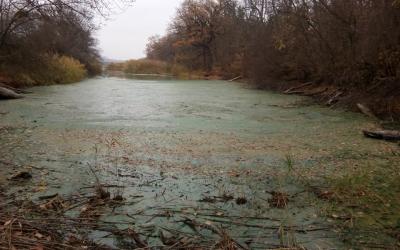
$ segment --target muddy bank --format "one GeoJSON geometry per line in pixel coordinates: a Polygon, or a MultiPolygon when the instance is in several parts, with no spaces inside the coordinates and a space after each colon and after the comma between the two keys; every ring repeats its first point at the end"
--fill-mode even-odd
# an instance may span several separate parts
{"type": "MultiPolygon", "coordinates": [[[[400,90],[395,82],[387,81],[382,81],[381,83],[362,89],[358,87],[337,86],[330,84],[307,82],[303,83],[296,81],[285,81],[274,79],[269,79],[263,84],[259,85],[255,83],[251,83],[259,86],[260,89],[271,90],[286,94],[297,95],[302,95],[311,97],[319,104],[335,108],[342,108],[356,112],[362,112],[357,105],[361,104],[369,108],[376,117],[385,121],[394,121],[398,123],[400,120],[400,90]]],[[[250,81],[243,80],[244,84],[245,83],[250,81]]]]}

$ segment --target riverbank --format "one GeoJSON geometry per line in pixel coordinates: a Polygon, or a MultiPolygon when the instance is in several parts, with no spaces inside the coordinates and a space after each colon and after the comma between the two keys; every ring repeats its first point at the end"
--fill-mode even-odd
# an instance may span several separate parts
{"type": "Polygon", "coordinates": [[[0,83],[2,87],[11,90],[19,88],[23,88],[43,85],[64,84],[72,83],[81,81],[89,76],[87,67],[78,60],[71,57],[54,54],[55,55],[42,55],[37,63],[39,65],[31,66],[18,66],[5,64],[0,67],[0,83]]]}
{"type": "Polygon", "coordinates": [[[152,75],[156,80],[159,77],[163,77],[184,80],[198,80],[203,79],[203,72],[199,71],[193,71],[186,68],[181,65],[177,64],[171,64],[161,61],[157,60],[143,59],[138,59],[136,60],[130,60],[122,62],[115,63],[111,63],[105,66],[105,74],[118,77],[145,76],[151,77],[152,75]]]}
{"type": "Polygon", "coordinates": [[[159,79],[163,79],[199,80],[224,80],[241,82],[260,89],[276,91],[280,93],[293,95],[294,94],[312,97],[317,103],[334,108],[338,107],[355,112],[366,112],[360,108],[360,104],[367,109],[371,111],[369,115],[387,122],[400,122],[400,89],[397,85],[395,79],[380,79],[377,83],[372,86],[367,87],[353,86],[340,86],[333,84],[309,82],[289,81],[278,79],[267,79],[257,82],[245,77],[224,73],[219,70],[213,70],[209,72],[203,71],[192,71],[181,66],[177,65],[172,65],[158,60],[140,59],[117,63],[109,64],[106,68],[106,74],[119,77],[138,77],[142,76],[150,80],[152,76],[159,79]]]}
{"type": "Polygon", "coordinates": [[[310,97],[321,105],[333,108],[342,108],[354,112],[358,112],[365,113],[365,110],[360,109],[359,104],[360,104],[372,112],[366,115],[374,119],[380,120],[382,124],[390,129],[398,128],[397,124],[400,120],[400,89],[391,83],[386,83],[378,84],[370,88],[366,88],[339,86],[321,83],[290,81],[285,81],[277,79],[271,79],[265,80],[262,84],[254,82],[248,79],[239,79],[234,81],[243,83],[258,89],[274,91],[285,94],[292,95],[300,95],[310,97]]]}

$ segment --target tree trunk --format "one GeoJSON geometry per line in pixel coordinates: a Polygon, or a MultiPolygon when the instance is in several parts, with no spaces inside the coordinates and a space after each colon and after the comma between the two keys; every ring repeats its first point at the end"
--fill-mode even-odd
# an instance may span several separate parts
{"type": "Polygon", "coordinates": [[[384,130],[370,131],[364,130],[363,132],[365,136],[370,138],[377,139],[388,140],[395,141],[400,140],[400,131],[388,130],[384,130]]]}

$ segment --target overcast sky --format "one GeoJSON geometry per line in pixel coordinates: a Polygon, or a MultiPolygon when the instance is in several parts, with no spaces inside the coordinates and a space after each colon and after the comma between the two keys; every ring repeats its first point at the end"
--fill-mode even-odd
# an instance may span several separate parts
{"type": "Polygon", "coordinates": [[[141,58],[145,56],[145,48],[148,38],[153,35],[160,34],[160,35],[164,34],[170,21],[174,15],[178,6],[184,0],[136,0],[133,6],[119,14],[112,16],[110,20],[103,21],[103,25],[96,35],[98,41],[102,56],[112,59],[117,59],[121,60],[141,58]]]}

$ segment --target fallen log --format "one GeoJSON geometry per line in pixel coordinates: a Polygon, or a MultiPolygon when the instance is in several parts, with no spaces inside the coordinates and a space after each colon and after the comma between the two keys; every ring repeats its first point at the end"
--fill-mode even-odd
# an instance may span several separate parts
{"type": "Polygon", "coordinates": [[[376,139],[394,141],[400,141],[400,131],[390,130],[381,130],[373,131],[363,130],[363,133],[366,137],[376,139]]]}
{"type": "Polygon", "coordinates": [[[33,92],[27,91],[23,89],[12,87],[4,83],[1,83],[0,81],[0,87],[2,87],[13,91],[18,94],[28,94],[33,92]]]}
{"type": "Polygon", "coordinates": [[[23,98],[23,96],[10,89],[2,87],[0,87],[0,99],[16,99],[23,98]]]}

